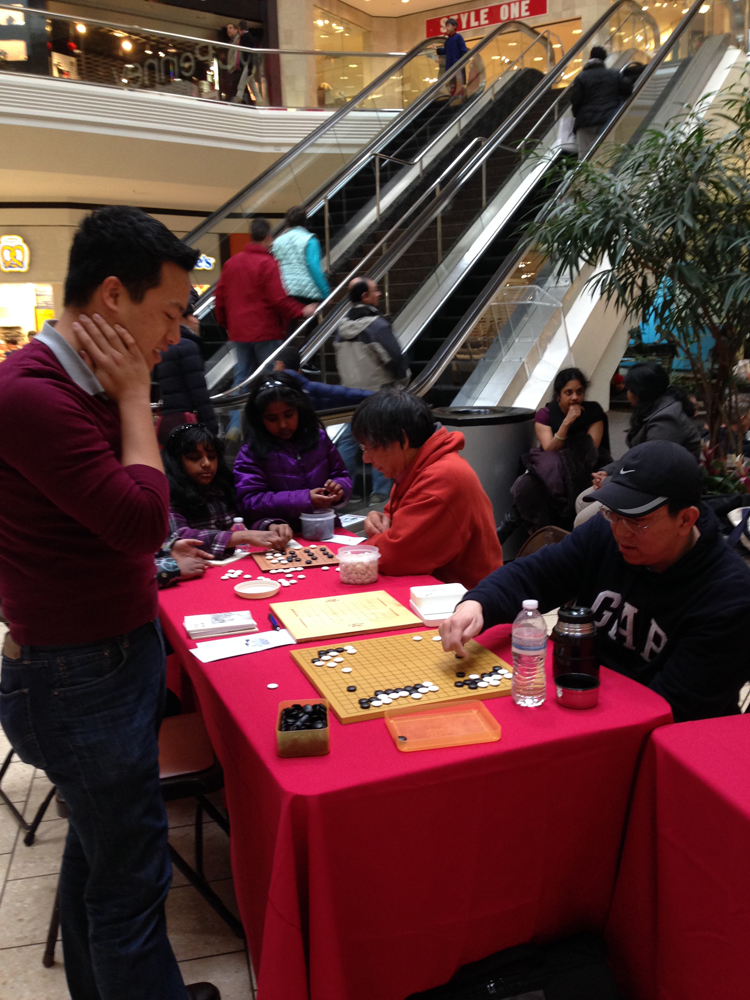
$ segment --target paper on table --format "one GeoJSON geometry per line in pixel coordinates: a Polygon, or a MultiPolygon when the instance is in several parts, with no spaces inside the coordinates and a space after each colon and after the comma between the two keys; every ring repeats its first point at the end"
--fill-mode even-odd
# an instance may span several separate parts
{"type": "Polygon", "coordinates": [[[343,527],[349,527],[354,524],[364,520],[365,520],[366,514],[357,514],[355,515],[339,515],[339,518],[343,527]]]}
{"type": "Polygon", "coordinates": [[[367,540],[363,537],[349,536],[334,534],[330,540],[336,543],[348,545],[356,545],[367,540]]]}
{"type": "Polygon", "coordinates": [[[282,629],[244,636],[235,636],[199,643],[197,647],[191,651],[196,658],[205,663],[295,643],[295,641],[286,629],[282,629]]]}

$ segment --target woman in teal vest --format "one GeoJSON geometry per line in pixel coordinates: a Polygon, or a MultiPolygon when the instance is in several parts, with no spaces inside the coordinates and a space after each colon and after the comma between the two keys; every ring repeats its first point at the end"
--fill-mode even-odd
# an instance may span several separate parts
{"type": "MultiPolygon", "coordinates": [[[[285,219],[286,227],[280,236],[275,239],[271,251],[279,265],[283,285],[288,295],[304,305],[312,303],[317,304],[328,296],[330,291],[328,282],[322,268],[321,248],[318,238],[306,228],[307,218],[304,207],[296,206],[288,210],[285,219]]],[[[301,323],[295,319],[290,325],[289,334],[301,323]]]]}

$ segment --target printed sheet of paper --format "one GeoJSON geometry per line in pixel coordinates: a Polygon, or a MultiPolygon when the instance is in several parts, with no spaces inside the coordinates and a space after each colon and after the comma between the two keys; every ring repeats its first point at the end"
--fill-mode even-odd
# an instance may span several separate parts
{"type": "Polygon", "coordinates": [[[322,639],[409,627],[422,624],[421,620],[385,591],[369,592],[271,604],[271,610],[281,621],[297,642],[322,639]]]}
{"type": "Polygon", "coordinates": [[[353,546],[366,541],[367,540],[363,537],[340,535],[334,534],[330,540],[336,543],[353,546]]]}
{"type": "Polygon", "coordinates": [[[197,647],[191,651],[194,656],[204,663],[247,654],[296,643],[287,630],[281,629],[244,636],[235,636],[199,643],[197,647]]]}

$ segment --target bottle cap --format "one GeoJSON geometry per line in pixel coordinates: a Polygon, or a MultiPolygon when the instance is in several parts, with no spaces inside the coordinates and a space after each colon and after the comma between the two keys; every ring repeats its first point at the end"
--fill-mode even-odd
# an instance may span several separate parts
{"type": "Polygon", "coordinates": [[[233,519],[233,523],[239,523],[243,525],[244,521],[242,517],[234,517],[233,519]]]}
{"type": "Polygon", "coordinates": [[[538,610],[538,601],[533,599],[523,600],[523,606],[522,604],[524,610],[538,610]]]}
{"type": "Polygon", "coordinates": [[[560,607],[558,614],[558,620],[566,623],[581,624],[593,623],[595,619],[595,613],[591,608],[580,606],[572,607],[560,607]]]}

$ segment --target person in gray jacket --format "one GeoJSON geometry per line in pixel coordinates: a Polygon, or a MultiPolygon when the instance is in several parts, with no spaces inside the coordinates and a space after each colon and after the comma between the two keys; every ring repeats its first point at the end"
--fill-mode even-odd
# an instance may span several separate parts
{"type": "MultiPolygon", "coordinates": [[[[668,373],[656,362],[643,362],[632,365],[625,377],[625,385],[629,402],[634,409],[625,441],[629,449],[648,441],[659,440],[670,441],[682,446],[692,454],[697,462],[701,453],[701,435],[694,420],[695,408],[684,390],[680,387],[670,386],[668,373]]],[[[582,497],[591,492],[587,490],[576,499],[577,516],[574,524],[578,526],[598,511],[600,505],[596,502],[583,503],[582,497]]],[[[594,490],[600,489],[606,478],[619,469],[619,463],[614,462],[591,475],[594,490]]]]}
{"type": "Polygon", "coordinates": [[[404,388],[412,376],[394,335],[389,320],[379,312],[377,305],[381,295],[376,282],[370,279],[354,278],[349,286],[349,300],[353,304],[338,326],[334,343],[337,365],[341,382],[349,387],[377,391],[385,387],[404,388]]]}

